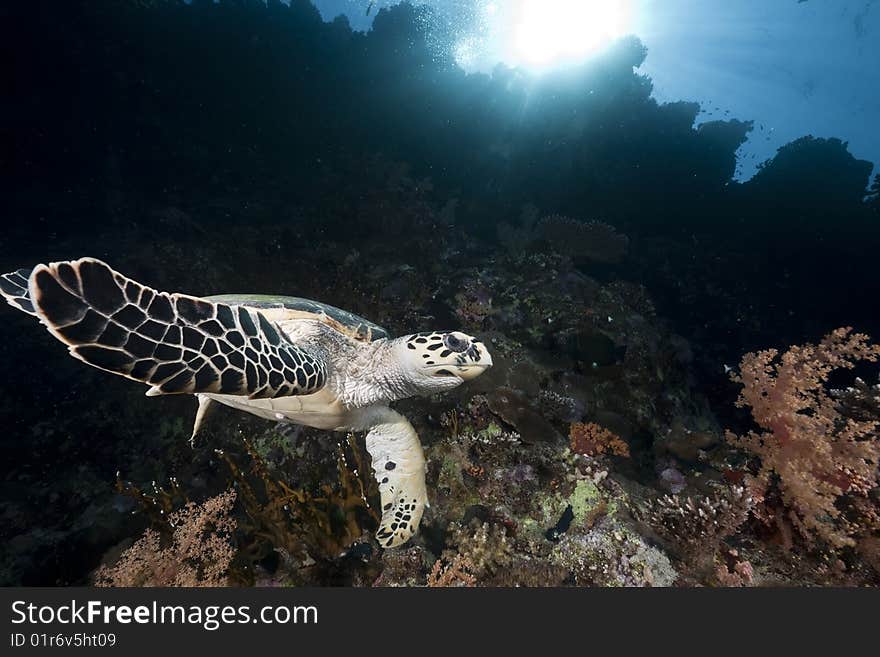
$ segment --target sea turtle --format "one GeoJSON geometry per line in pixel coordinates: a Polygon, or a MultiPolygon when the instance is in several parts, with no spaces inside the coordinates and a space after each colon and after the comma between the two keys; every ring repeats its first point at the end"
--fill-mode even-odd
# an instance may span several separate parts
{"type": "Polygon", "coordinates": [[[490,354],[478,339],[457,331],[434,331],[393,338],[384,329],[362,318],[328,305],[300,298],[234,295],[200,298],[179,293],[158,292],[124,276],[97,259],[85,258],[18,270],[0,277],[0,291],[10,305],[37,317],[74,357],[98,368],[150,385],[147,396],[188,392],[200,400],[193,434],[198,430],[208,404],[218,402],[263,418],[334,431],[366,431],[366,448],[371,457],[383,511],[376,538],[383,547],[399,547],[417,531],[426,503],[425,461],[418,435],[407,419],[387,406],[390,402],[416,395],[443,392],[475,377],[493,364],[490,354]]]}

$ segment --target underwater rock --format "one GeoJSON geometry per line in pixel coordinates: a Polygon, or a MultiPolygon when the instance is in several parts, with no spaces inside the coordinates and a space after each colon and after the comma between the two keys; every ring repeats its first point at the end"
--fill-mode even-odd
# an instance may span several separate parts
{"type": "Polygon", "coordinates": [[[487,395],[489,408],[506,423],[514,427],[520,435],[523,441],[530,444],[553,441],[562,438],[552,425],[534,409],[533,405],[537,400],[523,392],[509,388],[500,388],[487,395]]]}
{"type": "Polygon", "coordinates": [[[678,574],[667,556],[661,550],[646,543],[644,539],[627,527],[613,521],[606,521],[588,532],[565,534],[549,555],[550,562],[566,568],[574,584],[580,586],[669,587],[677,580],[678,574]]]}
{"type": "Polygon", "coordinates": [[[557,334],[553,336],[558,348],[569,355],[593,368],[610,366],[623,360],[625,350],[617,346],[612,339],[603,333],[592,329],[583,329],[557,334]]]}
{"type": "Polygon", "coordinates": [[[721,442],[721,435],[708,430],[689,429],[681,420],[676,419],[666,436],[654,444],[659,448],[684,461],[695,462],[699,460],[700,452],[711,448],[721,442]]]}

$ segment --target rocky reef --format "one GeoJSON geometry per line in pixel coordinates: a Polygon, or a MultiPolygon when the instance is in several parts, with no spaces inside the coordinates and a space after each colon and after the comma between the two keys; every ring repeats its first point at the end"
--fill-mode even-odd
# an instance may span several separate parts
{"type": "MultiPolygon", "coordinates": [[[[789,584],[865,584],[877,582],[876,481],[866,469],[839,491],[849,507],[836,522],[812,516],[812,528],[786,520],[797,507],[771,475],[775,460],[730,436],[694,383],[692,348],[660,317],[645,287],[624,277],[623,235],[593,220],[584,231],[605,235],[617,248],[613,259],[579,258],[538,230],[521,236],[518,249],[490,248],[456,225],[455,205],[432,203],[429,183],[409,176],[401,166],[377,158],[371,165],[376,184],[367,178],[358,190],[358,215],[376,234],[352,249],[328,236],[309,236],[309,248],[288,226],[268,224],[243,237],[232,258],[220,242],[156,243],[154,248],[134,250],[127,269],[159,287],[203,293],[235,289],[296,292],[362,313],[396,333],[456,326],[483,337],[496,363],[486,374],[446,395],[401,401],[398,408],[412,419],[426,449],[430,505],[417,536],[401,549],[381,550],[372,537],[378,522],[378,495],[361,437],[269,423],[220,407],[191,447],[188,441],[192,402],[184,399],[144,399],[134,384],[109,380],[70,361],[39,332],[21,329],[30,349],[45,351],[37,377],[71,383],[72,397],[61,396],[50,417],[30,425],[31,444],[62,477],[22,471],[18,495],[7,496],[4,519],[15,535],[6,545],[2,574],[5,582],[45,581],[47,554],[60,560],[55,582],[275,585],[435,586],[731,586],[789,584]],[[265,252],[285,261],[266,283],[265,252]],[[150,553],[188,566],[180,573],[144,556],[150,553]],[[73,543],[83,557],[74,563],[65,556],[73,543]],[[39,507],[48,509],[38,525],[29,520],[39,507]],[[83,426],[93,438],[92,448],[82,444],[83,426]],[[859,529],[842,521],[857,512],[859,529]],[[415,245],[433,239],[429,254],[415,245]],[[436,225],[450,227],[436,239],[436,225]]],[[[849,422],[851,441],[866,448],[877,443],[876,390],[860,380],[821,395],[829,433],[849,422]]],[[[185,226],[199,226],[199,219],[177,207],[149,211],[185,226]]],[[[857,336],[849,345],[854,358],[875,358],[876,350],[857,336]]],[[[843,333],[821,353],[839,353],[847,336],[843,333]]],[[[811,378],[816,395],[823,389],[824,369],[811,378]]],[[[567,235],[577,219],[564,219],[567,235]]],[[[815,430],[806,440],[823,441],[815,430]]]]}

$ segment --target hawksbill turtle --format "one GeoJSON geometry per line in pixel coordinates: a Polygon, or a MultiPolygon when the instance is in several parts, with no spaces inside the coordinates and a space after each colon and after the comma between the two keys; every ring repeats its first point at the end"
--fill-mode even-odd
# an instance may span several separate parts
{"type": "Polygon", "coordinates": [[[366,431],[365,441],[379,489],[383,511],[376,537],[382,547],[396,547],[406,542],[417,531],[427,500],[424,454],[417,433],[406,418],[389,407],[389,403],[407,397],[447,391],[479,375],[493,364],[490,354],[480,340],[458,331],[423,332],[396,338],[370,321],[324,303],[291,297],[232,295],[200,298],[179,293],[158,292],[119,273],[100,260],[85,258],[22,269],[0,276],[0,292],[10,305],[35,317],[79,359],[92,366],[150,385],[147,396],[182,393],[195,395],[199,402],[193,436],[199,429],[208,405],[217,402],[264,418],[333,431],[366,431]]]}

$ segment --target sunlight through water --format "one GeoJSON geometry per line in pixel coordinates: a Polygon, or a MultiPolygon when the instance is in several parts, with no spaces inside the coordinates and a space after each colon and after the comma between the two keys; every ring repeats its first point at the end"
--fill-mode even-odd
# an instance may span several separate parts
{"type": "Polygon", "coordinates": [[[629,11],[628,2],[621,0],[523,0],[520,4],[514,35],[514,50],[525,66],[539,68],[570,62],[580,61],[625,34],[628,27],[629,11]]]}

